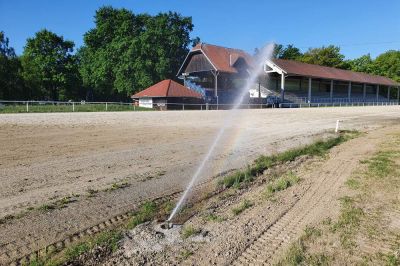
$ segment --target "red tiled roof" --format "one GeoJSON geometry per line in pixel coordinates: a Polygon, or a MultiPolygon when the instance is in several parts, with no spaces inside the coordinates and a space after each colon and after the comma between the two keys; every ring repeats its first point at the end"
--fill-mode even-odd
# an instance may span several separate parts
{"type": "Polygon", "coordinates": [[[399,84],[389,78],[381,76],[373,75],[330,67],[304,63],[292,60],[276,59],[271,60],[279,67],[289,75],[297,75],[302,76],[336,80],[349,81],[357,83],[363,83],[384,85],[391,86],[399,86],[399,84]]]}
{"type": "Polygon", "coordinates": [[[154,97],[176,97],[197,98],[202,98],[201,94],[198,93],[172,80],[168,79],[160,82],[152,86],[133,95],[131,98],[154,97]]]}
{"type": "Polygon", "coordinates": [[[237,69],[233,67],[234,63],[240,58],[243,58],[248,65],[251,65],[252,61],[252,57],[247,53],[244,50],[223,47],[204,43],[200,43],[192,48],[191,52],[196,51],[202,51],[205,56],[209,59],[216,70],[223,72],[233,73],[237,73],[237,69]]]}

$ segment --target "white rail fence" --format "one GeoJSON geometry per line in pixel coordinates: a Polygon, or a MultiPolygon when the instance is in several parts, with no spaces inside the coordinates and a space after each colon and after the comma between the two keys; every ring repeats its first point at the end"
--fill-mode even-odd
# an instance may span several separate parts
{"type": "Polygon", "coordinates": [[[280,103],[279,106],[281,108],[302,108],[321,107],[341,107],[362,106],[388,106],[399,105],[399,101],[383,101],[381,102],[377,101],[374,101],[370,102],[334,102],[328,103],[324,102],[320,103],[280,103]]]}
{"type": "MultiPolygon", "coordinates": [[[[225,110],[234,108],[234,104],[207,104],[173,103],[153,104],[153,108],[140,107],[132,103],[114,102],[71,102],[49,101],[0,101],[0,113],[8,113],[59,112],[96,112],[119,111],[140,111],[163,110],[225,110]]],[[[399,102],[395,101],[385,101],[381,102],[354,102],[310,103],[298,103],[262,104],[253,103],[243,104],[239,105],[239,109],[250,109],[281,108],[300,108],[323,107],[365,106],[380,106],[399,105],[399,102]]]]}

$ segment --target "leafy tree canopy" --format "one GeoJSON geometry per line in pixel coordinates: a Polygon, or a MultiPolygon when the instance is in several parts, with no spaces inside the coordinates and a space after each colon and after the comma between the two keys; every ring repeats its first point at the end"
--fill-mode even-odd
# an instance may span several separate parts
{"type": "Polygon", "coordinates": [[[299,48],[296,47],[292,44],[285,46],[287,47],[282,46],[284,45],[278,44],[274,46],[274,52],[273,54],[274,58],[285,59],[294,60],[298,60],[301,56],[302,58],[302,54],[299,48]]]}
{"type": "Polygon", "coordinates": [[[191,40],[189,35],[193,28],[191,17],[185,17],[173,12],[163,13],[153,16],[146,14],[140,14],[136,15],[126,9],[117,9],[107,6],[96,11],[95,20],[95,27],[84,35],[84,46],[79,50],[80,63],[80,71],[85,86],[93,88],[95,96],[106,100],[115,99],[124,99],[132,93],[143,89],[165,78],[174,78],[188,51],[191,40]]]}
{"type": "Polygon", "coordinates": [[[67,92],[68,85],[73,84],[73,75],[76,65],[72,54],[74,45],[73,41],[64,40],[63,37],[44,29],[36,33],[34,37],[28,39],[22,56],[23,76],[28,85],[31,87],[31,94],[33,98],[45,98],[54,100],[65,99],[67,92]]]}
{"type": "Polygon", "coordinates": [[[373,73],[374,69],[373,61],[370,55],[371,54],[367,54],[355,59],[349,61],[350,69],[354,71],[361,72],[369,73],[373,73]]]}
{"type": "Polygon", "coordinates": [[[349,68],[348,63],[344,61],[345,56],[340,53],[340,49],[338,46],[331,45],[324,47],[319,48],[311,48],[300,57],[300,61],[307,63],[314,64],[331,67],[342,68],[346,69],[349,68]]]}
{"type": "Polygon", "coordinates": [[[390,50],[384,53],[383,53],[377,57],[374,61],[373,73],[377,74],[378,75],[386,76],[398,82],[400,82],[400,50],[390,50]]]}
{"type": "Polygon", "coordinates": [[[5,35],[3,31],[0,31],[0,99],[10,100],[16,97],[23,97],[23,82],[20,76],[21,67],[20,62],[13,48],[9,46],[9,39],[5,35]]]}

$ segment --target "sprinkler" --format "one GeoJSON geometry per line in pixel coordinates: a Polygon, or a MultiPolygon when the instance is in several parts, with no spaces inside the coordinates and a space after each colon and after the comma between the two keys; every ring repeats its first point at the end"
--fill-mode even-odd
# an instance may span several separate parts
{"type": "Polygon", "coordinates": [[[163,233],[163,234],[172,229],[181,226],[178,224],[176,224],[170,221],[166,220],[157,220],[153,227],[156,232],[163,233]]]}
{"type": "Polygon", "coordinates": [[[161,222],[160,227],[161,229],[166,230],[172,229],[174,225],[173,223],[169,221],[166,221],[162,223],[161,222]]]}

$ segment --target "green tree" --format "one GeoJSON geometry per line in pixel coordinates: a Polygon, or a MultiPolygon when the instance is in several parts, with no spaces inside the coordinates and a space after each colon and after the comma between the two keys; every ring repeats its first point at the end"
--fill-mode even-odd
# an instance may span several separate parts
{"type": "Polygon", "coordinates": [[[0,31],[0,99],[9,100],[14,100],[21,99],[23,96],[23,82],[20,74],[21,70],[21,67],[19,59],[16,55],[14,49],[9,46],[9,39],[5,35],[3,31],[0,31]]]}
{"type": "Polygon", "coordinates": [[[97,99],[125,99],[133,93],[143,89],[165,78],[174,78],[188,51],[191,40],[189,35],[193,28],[191,17],[183,17],[176,13],[161,13],[155,16],[151,16],[147,14],[140,14],[136,15],[126,9],[116,9],[112,7],[102,7],[96,11],[95,20],[95,27],[84,34],[84,46],[79,50],[80,70],[84,85],[92,89],[97,99]]]}
{"type": "Polygon", "coordinates": [[[299,48],[296,47],[292,44],[287,45],[286,47],[280,44],[275,44],[273,55],[274,58],[284,59],[293,60],[298,60],[302,55],[302,54],[299,48]]]}
{"type": "Polygon", "coordinates": [[[349,61],[350,69],[354,71],[368,73],[372,73],[374,72],[374,68],[373,61],[370,55],[371,54],[367,54],[355,59],[349,61]]]}
{"type": "MultiPolygon", "coordinates": [[[[281,58],[282,53],[284,48],[282,44],[274,44],[273,57],[274,58],[281,58]]],[[[259,51],[257,48],[255,52],[257,55],[259,52],[259,51]]]]}
{"type": "Polygon", "coordinates": [[[373,73],[379,75],[385,76],[390,78],[398,82],[400,82],[400,50],[390,50],[386,52],[381,54],[377,57],[376,58],[373,63],[373,73]]]}
{"type": "Polygon", "coordinates": [[[280,58],[285,59],[296,60],[302,56],[302,53],[301,53],[299,48],[295,47],[293,47],[295,46],[291,44],[284,48],[280,57],[280,58]]]}
{"type": "Polygon", "coordinates": [[[311,48],[300,57],[299,60],[306,63],[315,64],[324,66],[340,68],[347,69],[349,68],[349,63],[343,59],[346,57],[340,53],[340,48],[334,45],[330,45],[326,47],[324,46],[320,48],[311,48]]]}
{"type": "Polygon", "coordinates": [[[30,90],[29,94],[31,99],[41,99],[64,100],[73,95],[70,86],[77,80],[77,73],[76,60],[72,54],[74,45],[73,41],[64,40],[63,37],[44,29],[36,33],[34,38],[28,38],[22,57],[23,76],[30,90]]]}

